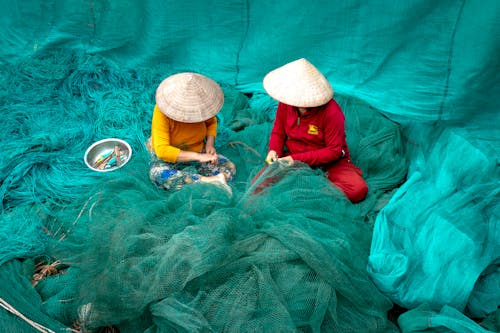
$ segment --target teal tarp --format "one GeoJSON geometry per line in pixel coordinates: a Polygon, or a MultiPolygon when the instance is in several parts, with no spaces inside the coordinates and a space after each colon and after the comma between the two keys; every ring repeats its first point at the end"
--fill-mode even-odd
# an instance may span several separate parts
{"type": "MultiPolygon", "coordinates": [[[[397,190],[387,204],[379,202],[381,210],[375,221],[367,271],[377,287],[396,304],[411,310],[428,303],[434,313],[457,319],[451,307],[472,318],[494,316],[500,297],[499,155],[500,149],[500,83],[500,1],[412,1],[396,2],[366,1],[318,1],[307,3],[300,1],[114,1],[37,0],[17,1],[0,0],[0,62],[2,66],[0,110],[5,115],[1,133],[2,152],[0,193],[2,197],[0,260],[12,259],[14,250],[21,257],[37,256],[44,251],[44,235],[36,232],[40,222],[53,214],[47,206],[63,207],[65,202],[51,199],[81,200],[87,189],[69,185],[72,177],[56,178],[63,171],[44,167],[56,161],[65,166],[81,163],[81,153],[85,145],[103,135],[126,137],[142,153],[152,105],[155,86],[168,73],[190,70],[203,73],[250,96],[251,107],[267,113],[260,119],[249,114],[247,122],[261,122],[265,132],[269,130],[272,106],[257,98],[264,92],[260,81],[268,71],[297,58],[306,57],[328,77],[337,95],[358,98],[401,126],[409,165],[406,183],[397,190]],[[129,125],[114,124],[112,114],[123,114],[129,125]],[[22,219],[28,228],[9,227],[17,217],[22,219]],[[33,243],[8,238],[13,234],[22,237],[33,237],[33,243]],[[36,125],[27,132],[22,127],[28,117],[36,125]],[[67,155],[63,157],[47,154],[63,148],[67,155]],[[96,128],[82,128],[95,116],[96,128]],[[29,205],[41,205],[43,213],[31,211],[29,205]],[[48,176],[44,182],[36,182],[38,176],[48,176]],[[118,113],[121,108],[133,112],[118,113]]],[[[97,181],[94,175],[84,175],[74,183],[97,181]]],[[[410,332],[420,326],[407,324],[409,314],[401,324],[410,332]]],[[[238,138],[250,142],[256,139],[237,134],[238,138]]]]}

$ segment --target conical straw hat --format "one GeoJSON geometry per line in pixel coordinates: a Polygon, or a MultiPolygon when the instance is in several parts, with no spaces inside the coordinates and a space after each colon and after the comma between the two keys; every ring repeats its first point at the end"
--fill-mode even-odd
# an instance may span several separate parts
{"type": "Polygon", "coordinates": [[[156,102],[161,112],[171,119],[181,122],[189,123],[202,122],[216,115],[220,110],[224,102],[224,95],[222,89],[216,82],[209,78],[200,74],[187,72],[172,75],[161,82],[156,91],[156,102]]]}
{"type": "Polygon", "coordinates": [[[303,58],[284,65],[270,72],[264,77],[263,86],[269,95],[280,102],[297,107],[315,107],[325,104],[333,98],[333,90],[329,82],[319,70],[304,58],[303,58]]]}

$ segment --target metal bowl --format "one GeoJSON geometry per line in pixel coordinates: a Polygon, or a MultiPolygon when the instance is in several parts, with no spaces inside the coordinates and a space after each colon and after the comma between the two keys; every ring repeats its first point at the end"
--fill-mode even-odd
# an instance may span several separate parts
{"type": "Polygon", "coordinates": [[[115,138],[107,138],[94,143],[85,151],[84,160],[85,164],[92,170],[99,172],[107,172],[116,170],[124,166],[130,159],[132,154],[132,150],[129,144],[125,141],[115,138]]]}

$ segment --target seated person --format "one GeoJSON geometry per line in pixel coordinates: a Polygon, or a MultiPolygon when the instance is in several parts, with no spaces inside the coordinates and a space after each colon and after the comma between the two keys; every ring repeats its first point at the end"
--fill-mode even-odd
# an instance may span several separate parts
{"type": "Polygon", "coordinates": [[[217,120],[216,115],[222,107],[224,100],[223,91],[217,83],[208,77],[194,73],[180,73],[171,76],[162,81],[156,91],[156,104],[153,111],[151,137],[147,144],[152,156],[150,171],[150,178],[158,187],[170,190],[180,189],[187,184],[202,182],[219,185],[230,191],[227,181],[231,181],[236,172],[234,164],[222,155],[218,155],[214,146],[217,130],[217,120]]]}
{"type": "Polygon", "coordinates": [[[264,77],[263,84],[268,94],[279,102],[269,144],[269,149],[266,160],[270,163],[277,161],[285,161],[291,163],[295,161],[303,162],[313,168],[320,168],[325,171],[328,178],[331,182],[340,188],[350,201],[359,202],[365,199],[368,189],[367,185],[362,176],[362,171],[352,163],[346,140],[343,112],[333,97],[333,89],[325,77],[306,59],[302,58],[287,64],[270,72],[264,77]]]}

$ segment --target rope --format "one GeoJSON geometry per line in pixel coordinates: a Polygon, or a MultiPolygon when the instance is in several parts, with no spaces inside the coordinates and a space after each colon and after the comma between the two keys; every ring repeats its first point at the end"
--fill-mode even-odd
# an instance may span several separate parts
{"type": "Polygon", "coordinates": [[[0,306],[2,307],[13,314],[19,317],[25,321],[30,325],[40,332],[45,333],[55,333],[55,331],[49,329],[39,324],[34,322],[26,317],[21,313],[14,308],[8,303],[3,299],[0,296],[0,306]]]}
{"type": "Polygon", "coordinates": [[[238,86],[239,82],[238,83],[238,78],[240,71],[240,58],[241,52],[243,48],[248,35],[249,28],[250,22],[250,16],[249,1],[247,0],[245,2],[245,15],[246,13],[245,22],[245,29],[236,54],[236,70],[235,81],[235,85],[238,86]]]}
{"type": "Polygon", "coordinates": [[[255,149],[251,147],[247,144],[240,141],[232,141],[228,143],[231,147],[233,147],[238,144],[242,145],[243,146],[248,150],[252,152],[260,158],[261,156],[261,154],[255,149]]]}
{"type": "Polygon", "coordinates": [[[456,34],[458,27],[459,22],[462,17],[465,1],[462,1],[453,29],[451,37],[449,53],[448,54],[447,70],[446,77],[445,85],[443,94],[439,110],[438,120],[441,120],[444,108],[445,103],[448,96],[449,90],[449,84],[451,72],[452,60],[454,53],[454,47],[456,34]]]}

